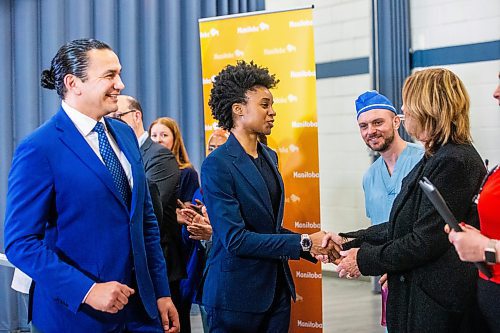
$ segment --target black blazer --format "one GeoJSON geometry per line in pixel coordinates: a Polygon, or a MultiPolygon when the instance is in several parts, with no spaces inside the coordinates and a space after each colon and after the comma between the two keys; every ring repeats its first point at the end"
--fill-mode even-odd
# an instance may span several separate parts
{"type": "Polygon", "coordinates": [[[179,281],[187,276],[186,269],[186,263],[182,256],[182,245],[181,226],[177,223],[176,208],[176,195],[180,174],[177,162],[173,154],[166,148],[161,145],[154,142],[148,137],[140,148],[147,179],[155,184],[160,197],[161,205],[161,214],[158,207],[154,207],[157,215],[160,230],[161,244],[166,262],[167,262],[169,282],[179,281]]]}
{"type": "Polygon", "coordinates": [[[148,186],[151,197],[154,213],[157,218],[158,224],[159,225],[163,224],[162,223],[163,211],[160,193],[157,185],[155,182],[148,180],[148,186]]]}
{"type": "Polygon", "coordinates": [[[475,283],[477,279],[477,272],[473,264],[461,262],[443,229],[445,223],[418,185],[418,180],[425,176],[438,188],[454,214],[460,221],[467,221],[478,227],[477,211],[471,200],[477,192],[486,171],[480,156],[472,145],[447,144],[442,147],[431,157],[424,157],[414,168],[403,181],[401,192],[396,198],[391,211],[389,222],[374,226],[364,230],[343,235],[356,238],[348,247],[360,247],[357,258],[357,262],[362,274],[375,276],[388,273],[389,295],[387,305],[387,322],[389,332],[469,332],[469,310],[474,307],[475,283]]]}

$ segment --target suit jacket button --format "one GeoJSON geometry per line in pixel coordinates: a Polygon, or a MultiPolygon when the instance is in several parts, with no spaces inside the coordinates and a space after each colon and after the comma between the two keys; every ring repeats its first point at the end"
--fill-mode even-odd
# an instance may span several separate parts
{"type": "Polygon", "coordinates": [[[400,282],[405,282],[405,277],[403,276],[400,277],[400,282]]]}

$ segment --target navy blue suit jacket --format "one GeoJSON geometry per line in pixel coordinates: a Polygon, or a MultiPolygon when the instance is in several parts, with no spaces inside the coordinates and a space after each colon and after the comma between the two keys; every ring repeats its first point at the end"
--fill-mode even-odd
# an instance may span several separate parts
{"type": "Polygon", "coordinates": [[[260,143],[263,157],[269,162],[280,184],[282,196],[276,221],[268,189],[260,173],[251,159],[246,153],[234,135],[230,135],[228,141],[209,155],[202,165],[201,176],[205,202],[213,230],[213,243],[209,256],[205,272],[202,301],[205,305],[221,309],[258,313],[266,311],[270,308],[275,292],[278,270],[283,270],[287,285],[293,298],[295,298],[295,288],[288,263],[288,259],[299,259],[301,254],[300,235],[292,233],[282,228],[284,201],[283,181],[277,167],[277,158],[275,152],[260,143]]]}
{"type": "Polygon", "coordinates": [[[157,298],[170,295],[167,279],[166,266],[160,246],[158,226],[153,210],[143,166],[136,138],[130,127],[117,121],[105,118],[106,126],[131,165],[133,178],[132,200],[130,210],[124,204],[109,172],[66,114],[61,108],[55,116],[22,141],[15,153],[9,177],[5,229],[6,254],[11,262],[32,277],[35,282],[33,301],[33,321],[36,327],[45,332],[59,332],[66,331],[79,332],[102,331],[123,314],[112,315],[97,311],[80,302],[95,282],[116,281],[130,285],[134,278],[137,282],[137,290],[147,313],[152,319],[158,315],[156,302],[157,298]]]}

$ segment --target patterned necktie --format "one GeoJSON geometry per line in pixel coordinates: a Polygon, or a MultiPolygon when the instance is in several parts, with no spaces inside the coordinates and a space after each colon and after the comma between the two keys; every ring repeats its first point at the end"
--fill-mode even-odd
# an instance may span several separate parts
{"type": "Polygon", "coordinates": [[[93,130],[95,132],[98,134],[99,148],[100,153],[103,159],[113,178],[114,182],[124,201],[127,207],[129,206],[131,193],[129,183],[125,172],[119,160],[111,146],[106,135],[105,131],[104,126],[101,122],[97,122],[97,123],[93,130]]]}

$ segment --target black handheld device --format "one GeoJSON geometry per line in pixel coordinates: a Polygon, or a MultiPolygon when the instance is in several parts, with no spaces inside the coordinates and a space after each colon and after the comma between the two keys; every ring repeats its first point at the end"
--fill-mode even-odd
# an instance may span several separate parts
{"type": "MultiPolygon", "coordinates": [[[[423,191],[436,209],[441,216],[450,227],[457,232],[461,232],[463,231],[456,218],[451,211],[448,206],[446,202],[435,186],[425,177],[418,182],[423,191]]],[[[476,267],[485,275],[489,278],[492,278],[492,274],[485,262],[479,262],[475,263],[476,267]]]]}

